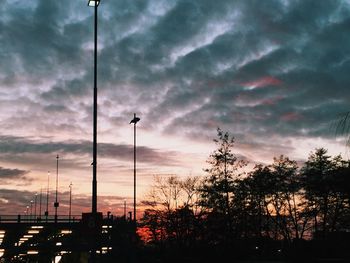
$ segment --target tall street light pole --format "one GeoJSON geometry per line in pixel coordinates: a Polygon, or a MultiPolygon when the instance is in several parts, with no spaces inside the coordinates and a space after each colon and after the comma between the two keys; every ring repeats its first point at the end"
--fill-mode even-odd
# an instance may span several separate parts
{"type": "Polygon", "coordinates": [[[134,125],[134,203],[133,220],[136,227],[136,125],[139,120],[140,122],[140,118],[138,117],[136,117],[136,113],[134,113],[134,117],[130,122],[129,124],[133,123],[134,125]]]}
{"type": "Polygon", "coordinates": [[[58,165],[59,155],[57,155],[56,158],[56,183],[55,200],[54,206],[55,208],[55,223],[57,223],[58,215],[57,216],[57,211],[59,206],[58,197],[58,165]]]}
{"type": "Polygon", "coordinates": [[[71,214],[72,200],[72,185],[74,184],[70,183],[69,188],[70,188],[69,199],[69,222],[71,222],[71,214]]]}
{"type": "Polygon", "coordinates": [[[88,6],[94,6],[94,79],[93,102],[93,164],[93,170],[92,193],[92,213],[95,217],[97,213],[97,21],[98,21],[97,17],[97,13],[98,7],[100,0],[88,0],[88,6]]]}
{"type": "MultiPolygon", "coordinates": [[[[97,212],[97,23],[98,5],[100,4],[100,0],[88,0],[88,6],[94,6],[94,79],[93,102],[93,163],[92,161],[93,169],[92,192],[92,219],[92,225],[96,228],[97,212]]],[[[94,236],[92,244],[92,250],[90,262],[95,262],[95,249],[96,245],[95,240],[97,232],[95,233],[97,228],[93,230],[94,236]]]]}

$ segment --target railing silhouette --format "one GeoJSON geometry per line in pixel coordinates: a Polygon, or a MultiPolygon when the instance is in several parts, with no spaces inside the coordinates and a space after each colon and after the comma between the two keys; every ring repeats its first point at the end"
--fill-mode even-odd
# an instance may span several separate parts
{"type": "Polygon", "coordinates": [[[82,215],[70,215],[72,216],[64,215],[58,215],[56,219],[54,215],[48,216],[40,216],[42,217],[36,216],[36,217],[32,215],[0,215],[0,224],[3,223],[73,223],[80,222],[82,218],[82,215]]]}

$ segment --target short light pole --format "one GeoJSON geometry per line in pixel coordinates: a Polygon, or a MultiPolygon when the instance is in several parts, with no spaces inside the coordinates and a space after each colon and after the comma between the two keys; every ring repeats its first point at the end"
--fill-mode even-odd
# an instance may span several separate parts
{"type": "Polygon", "coordinates": [[[45,212],[46,222],[48,221],[49,209],[48,211],[49,207],[49,185],[50,175],[50,171],[48,171],[47,178],[47,186],[46,201],[46,210],[45,212]]]}
{"type": "Polygon", "coordinates": [[[57,155],[56,158],[56,184],[55,201],[54,205],[55,209],[55,223],[57,223],[58,216],[57,211],[59,206],[58,197],[58,165],[59,155],[57,155]]]}
{"type": "Polygon", "coordinates": [[[34,221],[36,221],[37,217],[37,193],[35,193],[35,197],[34,201],[35,199],[34,204],[34,221]]]}
{"type": "Polygon", "coordinates": [[[124,220],[126,220],[126,199],[124,199],[124,220]]]}
{"type": "Polygon", "coordinates": [[[42,188],[40,189],[39,204],[39,214],[38,219],[41,220],[42,205],[42,188]]]}
{"type": "Polygon", "coordinates": [[[138,117],[136,117],[136,113],[134,113],[134,117],[130,122],[129,124],[133,123],[134,125],[134,203],[133,220],[136,228],[136,125],[139,120],[140,122],[140,118],[138,117]]]}
{"type": "Polygon", "coordinates": [[[35,201],[31,200],[30,203],[30,221],[32,221],[33,209],[33,202],[35,201]]]}
{"type": "Polygon", "coordinates": [[[28,210],[29,212],[29,207],[27,204],[26,209],[27,220],[29,223],[29,215],[28,210]]]}
{"type": "Polygon", "coordinates": [[[71,182],[69,186],[70,191],[69,198],[69,222],[71,222],[71,214],[72,200],[72,188],[73,184],[71,182]]]}

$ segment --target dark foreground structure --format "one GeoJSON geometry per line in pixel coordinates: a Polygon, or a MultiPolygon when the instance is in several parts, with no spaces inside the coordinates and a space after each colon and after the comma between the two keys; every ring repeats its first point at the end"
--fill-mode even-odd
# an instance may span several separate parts
{"type": "Polygon", "coordinates": [[[214,244],[207,241],[203,242],[198,241],[181,244],[173,240],[169,240],[149,243],[144,243],[136,233],[134,221],[123,218],[116,218],[111,216],[95,218],[91,218],[91,214],[84,214],[79,217],[58,217],[56,221],[51,218],[34,220],[30,218],[10,217],[1,217],[0,226],[0,262],[68,262],[72,263],[97,262],[132,262],[153,263],[157,262],[178,263],[196,263],[224,261],[229,262],[277,262],[312,262],[319,263],[334,262],[341,263],[350,262],[350,233],[339,233],[323,238],[315,238],[311,240],[295,240],[291,243],[264,238],[230,240],[225,244],[214,244]]]}
{"type": "Polygon", "coordinates": [[[129,250],[130,245],[136,245],[138,240],[133,222],[124,218],[114,218],[108,215],[105,219],[99,213],[96,219],[89,213],[79,217],[75,217],[41,218],[22,218],[19,216],[2,216],[0,220],[0,262],[107,262],[111,257],[113,249],[122,250],[129,250]]]}

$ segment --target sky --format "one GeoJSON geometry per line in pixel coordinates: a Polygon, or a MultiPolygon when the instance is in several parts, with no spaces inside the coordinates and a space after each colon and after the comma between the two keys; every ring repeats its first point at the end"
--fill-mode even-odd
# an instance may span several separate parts
{"type": "MultiPolygon", "coordinates": [[[[97,159],[98,211],[122,214],[124,199],[131,211],[133,191],[133,125],[129,123],[135,112],[141,120],[137,124],[137,200],[142,200],[150,189],[155,176],[205,176],[206,160],[216,147],[212,140],[216,137],[218,127],[235,137],[235,154],[251,163],[271,163],[274,156],[284,155],[303,163],[312,151],[323,146],[332,155],[342,154],[345,159],[349,157],[344,137],[335,135],[334,122],[350,110],[350,0],[219,0],[102,0],[98,10],[98,60],[97,76],[98,98],[98,155],[97,159]]],[[[58,174],[59,213],[68,215],[69,186],[72,182],[73,214],[91,210],[92,152],[92,111],[93,95],[94,9],[87,6],[87,0],[29,0],[2,0],[0,8],[0,214],[24,213],[31,200],[45,199],[49,185],[50,215],[53,209],[56,178],[58,174]]]]}

